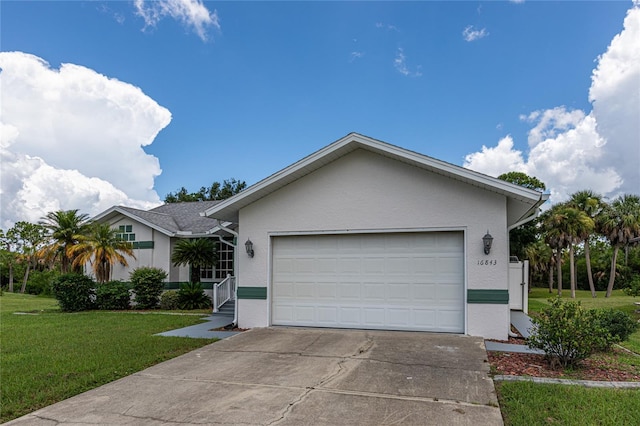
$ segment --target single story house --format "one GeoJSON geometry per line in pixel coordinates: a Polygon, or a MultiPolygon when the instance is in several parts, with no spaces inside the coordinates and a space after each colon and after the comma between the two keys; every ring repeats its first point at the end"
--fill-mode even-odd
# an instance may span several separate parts
{"type": "MultiPolygon", "coordinates": [[[[213,238],[217,241],[218,263],[201,270],[201,282],[206,283],[219,282],[234,273],[233,224],[220,222],[215,219],[204,217],[200,213],[215,206],[221,201],[202,201],[198,202],[169,203],[149,210],[143,210],[121,206],[114,206],[95,216],[93,220],[102,223],[107,223],[118,232],[119,238],[132,243],[135,259],[129,258],[127,267],[117,264],[112,267],[112,280],[129,281],[129,272],[139,267],[156,267],[168,272],[167,288],[177,288],[179,283],[189,281],[189,266],[172,266],[171,257],[174,247],[179,240],[187,238],[213,238]]],[[[91,273],[91,268],[87,268],[87,273],[91,273]]]]}
{"type": "Polygon", "coordinates": [[[509,328],[509,230],[534,218],[547,195],[355,133],[351,133],[235,195],[203,210],[203,216],[235,224],[241,249],[236,252],[236,272],[238,325],[243,328],[277,325],[315,327],[426,331],[466,334],[506,340],[509,328]]]}

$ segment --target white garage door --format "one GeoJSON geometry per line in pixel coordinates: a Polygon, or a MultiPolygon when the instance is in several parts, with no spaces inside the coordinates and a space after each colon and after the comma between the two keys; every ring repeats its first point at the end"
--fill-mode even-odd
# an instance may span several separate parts
{"type": "Polygon", "coordinates": [[[273,237],[272,321],[274,325],[430,331],[460,333],[464,332],[464,254],[462,232],[431,232],[423,233],[354,234],[273,237]]]}

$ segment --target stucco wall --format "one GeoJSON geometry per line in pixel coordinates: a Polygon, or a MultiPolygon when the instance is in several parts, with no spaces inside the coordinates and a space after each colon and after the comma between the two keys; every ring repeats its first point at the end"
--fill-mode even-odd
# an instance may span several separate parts
{"type": "MultiPolygon", "coordinates": [[[[162,269],[169,273],[170,269],[170,238],[166,235],[153,229],[146,225],[130,218],[121,215],[109,223],[112,228],[117,228],[122,225],[132,225],[132,232],[135,233],[135,239],[137,242],[148,241],[154,241],[154,249],[134,249],[135,259],[128,257],[128,268],[118,264],[114,265],[112,275],[113,280],[129,281],[129,276],[130,272],[139,267],[157,267],[162,269]]],[[[172,281],[171,277],[168,277],[167,281],[172,281]]]]}
{"type": "MultiPolygon", "coordinates": [[[[250,205],[240,211],[240,243],[250,238],[254,244],[255,257],[250,258],[243,253],[239,256],[238,287],[267,287],[269,295],[270,277],[270,246],[271,236],[278,233],[351,232],[377,230],[384,231],[407,230],[463,230],[465,235],[466,269],[466,289],[508,289],[508,240],[506,226],[506,198],[502,195],[463,183],[363,150],[358,150],[341,158],[250,205]],[[490,256],[483,254],[482,237],[488,229],[494,238],[490,256]],[[478,264],[487,260],[495,261],[495,265],[478,264]]],[[[490,305],[490,309],[480,308],[467,310],[467,334],[506,339],[508,311],[508,305],[490,305]],[[472,318],[482,310],[482,318],[472,318]]],[[[240,327],[266,326],[270,324],[269,301],[239,300],[240,327]]]]}

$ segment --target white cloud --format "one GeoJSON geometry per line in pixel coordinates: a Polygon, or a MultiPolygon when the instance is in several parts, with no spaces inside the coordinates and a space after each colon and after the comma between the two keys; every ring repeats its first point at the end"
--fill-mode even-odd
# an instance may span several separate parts
{"type": "Polygon", "coordinates": [[[588,113],[578,110],[567,111],[563,106],[541,111],[535,111],[521,118],[536,125],[529,132],[528,144],[529,152],[525,162],[520,151],[514,150],[512,139],[508,144],[501,140],[495,148],[483,147],[481,151],[466,156],[463,166],[495,176],[510,170],[521,171],[542,180],[550,190],[552,203],[562,201],[576,191],[588,188],[610,197],[623,193],[640,193],[640,10],[636,2],[626,15],[623,31],[614,38],[605,53],[599,57],[597,66],[593,72],[589,98],[592,103],[592,111],[588,113]]]}
{"type": "Polygon", "coordinates": [[[206,41],[208,28],[212,27],[218,30],[220,29],[219,19],[216,11],[210,12],[204,5],[201,0],[134,0],[134,6],[136,10],[136,14],[144,19],[145,23],[145,28],[150,27],[155,27],[160,20],[166,17],[170,17],[179,21],[184,25],[192,28],[195,33],[204,41],[206,41]]]}
{"type": "Polygon", "coordinates": [[[363,57],[364,56],[364,52],[358,51],[352,51],[350,55],[350,62],[352,62],[363,57]]]}
{"type": "Polygon", "coordinates": [[[35,56],[19,52],[0,52],[0,83],[2,87],[2,103],[0,111],[0,153],[2,165],[0,172],[1,215],[0,226],[6,227],[19,220],[36,221],[49,211],[60,209],[78,209],[93,216],[114,204],[123,204],[144,208],[159,204],[160,200],[154,189],[154,178],[162,172],[157,158],[145,153],[142,147],[151,144],[159,131],[168,125],[172,114],[134,86],[102,75],[90,69],[73,64],[63,64],[59,70],[51,69],[46,62],[35,56]]]}
{"type": "Polygon", "coordinates": [[[464,39],[468,42],[474,41],[485,37],[489,35],[489,32],[484,28],[479,30],[475,29],[473,25],[469,25],[463,30],[462,34],[464,39]]]}
{"type": "Polygon", "coordinates": [[[414,77],[418,77],[422,76],[422,72],[420,71],[421,67],[420,65],[417,66],[415,71],[411,71],[406,64],[406,57],[402,48],[398,48],[394,62],[394,68],[403,75],[408,76],[414,77]]]}

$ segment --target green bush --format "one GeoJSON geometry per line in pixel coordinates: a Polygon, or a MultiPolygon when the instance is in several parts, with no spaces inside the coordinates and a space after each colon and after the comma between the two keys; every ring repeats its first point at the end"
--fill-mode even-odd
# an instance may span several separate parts
{"type": "Polygon", "coordinates": [[[178,295],[178,291],[174,290],[169,290],[161,294],[160,300],[160,309],[167,310],[174,310],[179,309],[178,295]]]}
{"type": "Polygon", "coordinates": [[[633,279],[629,281],[627,285],[624,289],[625,294],[629,296],[635,297],[640,296],[640,275],[635,275],[633,279]]]}
{"type": "Polygon", "coordinates": [[[30,272],[26,287],[25,292],[29,294],[40,295],[44,295],[48,296],[52,294],[51,283],[61,274],[57,271],[53,270],[38,271],[40,270],[35,270],[30,272]]]}
{"type": "Polygon", "coordinates": [[[159,268],[151,267],[141,267],[131,271],[130,278],[135,295],[136,307],[140,309],[153,309],[157,307],[159,302],[159,297],[163,290],[164,286],[163,280],[168,276],[165,271],[159,268]]]}
{"type": "Polygon", "coordinates": [[[109,282],[96,284],[96,308],[102,310],[127,310],[130,306],[130,301],[129,284],[119,281],[111,281],[109,282]]]}
{"type": "Polygon", "coordinates": [[[604,350],[610,348],[613,343],[618,343],[627,340],[632,333],[635,332],[638,327],[638,323],[626,313],[617,309],[607,308],[600,308],[598,309],[593,309],[596,318],[600,326],[606,330],[610,338],[605,341],[603,346],[598,349],[604,350]]]}
{"type": "Polygon", "coordinates": [[[95,296],[94,290],[95,284],[93,280],[85,275],[73,273],[67,273],[59,276],[52,281],[52,291],[54,296],[57,300],[62,310],[69,312],[88,310],[93,308],[95,296]]]}
{"type": "Polygon", "coordinates": [[[178,302],[180,309],[188,310],[210,308],[212,305],[212,301],[203,291],[201,284],[199,283],[188,282],[188,283],[181,284],[180,289],[178,292],[178,302]]]}
{"type": "Polygon", "coordinates": [[[597,311],[584,309],[579,302],[565,301],[559,298],[550,299],[550,306],[546,307],[539,316],[532,318],[533,326],[532,334],[527,340],[527,345],[532,348],[543,350],[552,365],[558,364],[564,367],[573,366],[590,356],[594,352],[602,347],[606,347],[611,336],[598,319],[597,311]]]}

